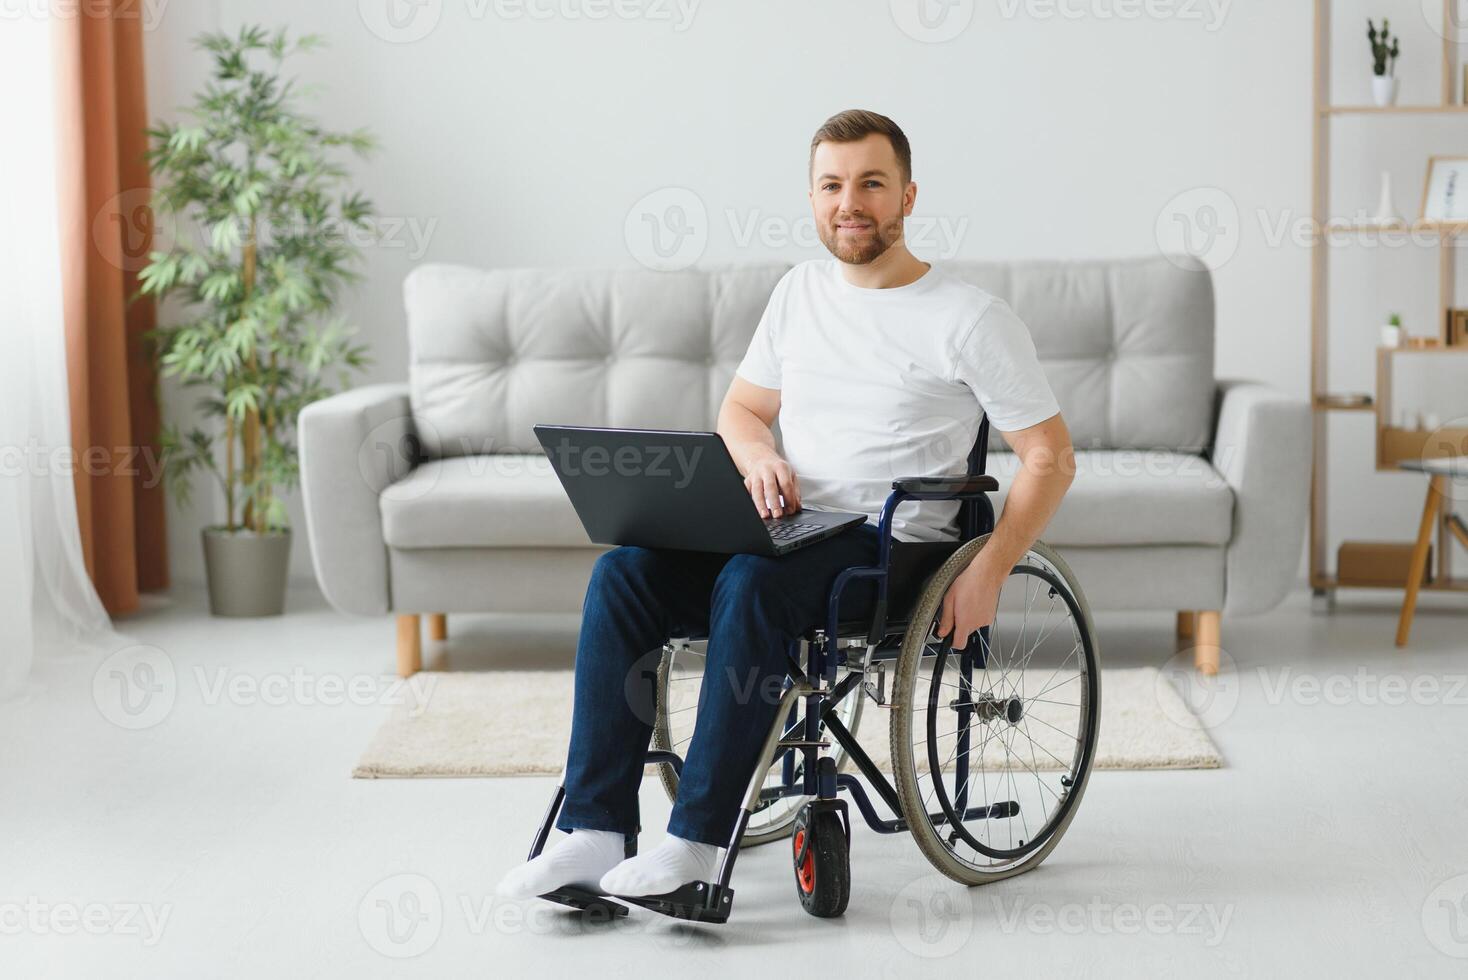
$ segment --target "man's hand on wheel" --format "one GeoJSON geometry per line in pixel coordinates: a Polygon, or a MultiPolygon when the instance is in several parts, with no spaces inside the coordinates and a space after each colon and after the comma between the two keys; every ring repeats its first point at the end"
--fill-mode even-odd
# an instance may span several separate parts
{"type": "Polygon", "coordinates": [[[951,649],[963,651],[971,634],[994,623],[1000,590],[1007,576],[1007,569],[994,570],[991,562],[985,562],[982,549],[966,568],[953,581],[943,599],[937,634],[940,638],[952,634],[951,649]]]}
{"type": "Polygon", "coordinates": [[[745,479],[745,484],[759,513],[762,518],[779,517],[797,512],[801,507],[799,485],[793,470],[788,462],[772,451],[749,466],[745,479]]]}

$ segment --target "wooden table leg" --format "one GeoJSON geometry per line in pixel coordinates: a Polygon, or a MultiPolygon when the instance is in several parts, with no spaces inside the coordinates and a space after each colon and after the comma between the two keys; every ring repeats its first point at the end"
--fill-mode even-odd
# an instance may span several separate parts
{"type": "Polygon", "coordinates": [[[1193,639],[1196,629],[1196,614],[1192,611],[1178,611],[1176,621],[1176,633],[1178,640],[1185,641],[1193,639]]]}
{"type": "Polygon", "coordinates": [[[1400,648],[1407,644],[1430,545],[1436,513],[1443,495],[1446,476],[1434,475],[1430,480],[1419,531],[1412,555],[1396,637],[1396,646],[1400,648]]]}

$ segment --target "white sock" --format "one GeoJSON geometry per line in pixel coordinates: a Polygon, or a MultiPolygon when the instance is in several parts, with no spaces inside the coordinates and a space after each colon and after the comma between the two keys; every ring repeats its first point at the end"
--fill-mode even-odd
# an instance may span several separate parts
{"type": "Polygon", "coordinates": [[[513,869],[501,881],[496,890],[498,896],[515,899],[533,898],[569,884],[596,892],[602,876],[621,861],[625,853],[625,839],[623,833],[574,828],[570,835],[543,850],[537,857],[513,869]]]}
{"type": "Polygon", "coordinates": [[[714,845],[686,840],[670,834],[656,849],[624,860],[606,873],[600,880],[600,890],[605,894],[630,896],[660,895],[672,891],[690,882],[711,880],[718,848],[714,845]]]}

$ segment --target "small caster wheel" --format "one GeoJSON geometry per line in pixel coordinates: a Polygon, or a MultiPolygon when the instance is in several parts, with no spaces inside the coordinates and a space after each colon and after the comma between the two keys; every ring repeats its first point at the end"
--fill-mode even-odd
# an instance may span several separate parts
{"type": "Polygon", "coordinates": [[[850,868],[847,832],[840,815],[836,809],[813,810],[809,804],[799,812],[792,837],[794,868],[797,891],[802,906],[809,914],[819,917],[840,917],[846,909],[850,895],[850,868]]]}

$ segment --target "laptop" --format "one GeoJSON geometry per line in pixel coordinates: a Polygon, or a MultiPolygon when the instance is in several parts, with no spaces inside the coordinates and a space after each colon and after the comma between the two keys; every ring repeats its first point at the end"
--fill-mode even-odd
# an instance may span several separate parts
{"type": "Polygon", "coordinates": [[[533,429],[593,543],[737,554],[784,555],[832,536],[867,519],[863,514],[805,509],[777,518],[762,519],[722,438],[717,433],[552,425],[534,425],[533,429]]]}

